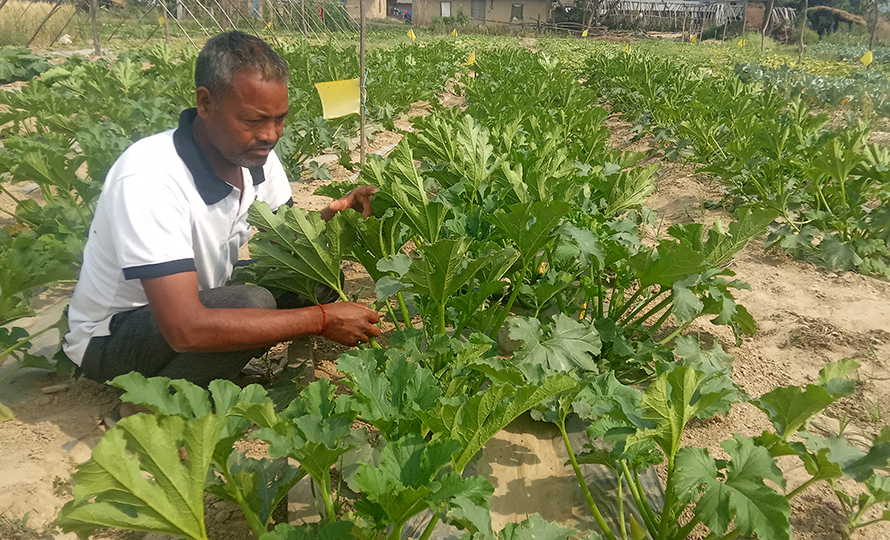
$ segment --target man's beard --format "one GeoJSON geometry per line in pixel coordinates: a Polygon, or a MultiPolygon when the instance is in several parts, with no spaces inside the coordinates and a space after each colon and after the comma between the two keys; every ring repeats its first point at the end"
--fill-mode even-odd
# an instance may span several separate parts
{"type": "MultiPolygon", "coordinates": [[[[268,155],[264,156],[259,156],[251,155],[252,151],[260,149],[266,149],[266,147],[261,148],[253,148],[233,156],[227,156],[227,159],[232,163],[241,167],[248,168],[260,167],[264,166],[268,159],[268,155]]],[[[272,147],[268,147],[271,152],[272,147]]]]}

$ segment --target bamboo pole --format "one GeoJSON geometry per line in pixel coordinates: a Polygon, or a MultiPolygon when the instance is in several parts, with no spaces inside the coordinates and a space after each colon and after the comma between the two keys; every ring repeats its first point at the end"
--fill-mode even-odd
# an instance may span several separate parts
{"type": "Polygon", "coordinates": [[[78,11],[74,10],[64,25],[55,36],[51,43],[50,42],[49,47],[52,47],[59,39],[77,13],[78,11]]]}
{"type": "Polygon", "coordinates": [[[91,22],[93,37],[94,52],[97,56],[101,54],[100,44],[99,39],[97,17],[98,7],[98,0],[91,0],[91,22]]]}
{"type": "Polygon", "coordinates": [[[761,55],[764,54],[765,46],[765,37],[770,21],[772,13],[773,8],[774,0],[770,0],[768,11],[764,19],[764,24],[761,31],[761,55]]]}
{"type": "MultiPolygon", "coordinates": [[[[873,53],[875,36],[879,20],[879,7],[878,0],[874,0],[874,21],[870,36],[869,49],[873,53]]],[[[872,64],[866,65],[866,71],[869,71],[872,64]]]]}
{"type": "Polygon", "coordinates": [[[808,4],[808,0],[805,0],[805,2],[802,14],[802,21],[800,27],[800,42],[798,64],[801,66],[804,49],[804,35],[806,27],[808,4]]]}
{"type": "Polygon", "coordinates": [[[365,86],[366,79],[365,72],[366,26],[364,0],[359,0],[360,12],[360,75],[360,142],[360,165],[364,167],[366,158],[365,137],[366,118],[365,107],[365,101],[366,97],[365,86]]]}
{"type": "Polygon", "coordinates": [[[169,20],[170,14],[167,8],[166,4],[166,0],[160,0],[163,7],[164,14],[163,19],[163,23],[165,35],[165,43],[169,44],[170,39],[169,24],[169,20]]]}
{"type": "Polygon", "coordinates": [[[38,26],[35,32],[28,42],[27,41],[26,47],[30,47],[33,42],[48,20],[59,10],[62,0],[58,0],[38,26]]]}

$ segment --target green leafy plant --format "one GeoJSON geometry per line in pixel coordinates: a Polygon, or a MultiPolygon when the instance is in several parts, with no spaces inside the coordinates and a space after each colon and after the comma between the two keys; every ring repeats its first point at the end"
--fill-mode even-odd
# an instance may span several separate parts
{"type": "Polygon", "coordinates": [[[24,48],[5,48],[0,48],[0,84],[6,84],[11,82],[30,79],[48,70],[51,66],[47,60],[43,57],[33,53],[30,49],[24,48]]]}
{"type": "Polygon", "coordinates": [[[699,523],[707,527],[716,538],[727,538],[755,534],[760,538],[791,538],[789,501],[815,482],[829,482],[848,511],[850,528],[865,526],[879,520],[861,521],[861,516],[875,505],[884,504],[883,476],[877,476],[875,470],[886,470],[890,461],[890,445],[886,441],[886,428],[865,453],[840,437],[825,439],[806,430],[807,422],[833,402],[853,392],[853,384],[843,378],[859,365],[850,360],[827,365],[820,373],[818,383],[804,387],[780,387],[750,401],[768,416],[775,429],[753,438],[736,435],[720,444],[730,459],[716,461],[706,450],[683,445],[683,430],[692,419],[707,417],[720,410],[727,411],[731,402],[739,397],[725,371],[711,361],[718,357],[689,349],[691,342],[676,350],[681,357],[678,364],[660,364],[658,378],[642,392],[620,384],[611,373],[590,378],[577,394],[560,397],[548,412],[560,428],[572,465],[589,506],[606,539],[631,536],[685,539],[699,523]],[[615,473],[619,496],[626,485],[644,523],[625,518],[623,507],[619,505],[619,531],[610,529],[587,487],[579,465],[586,463],[603,464],[615,473]],[[665,459],[667,463],[664,506],[660,513],[652,508],[640,484],[640,472],[665,459]],[[565,419],[572,410],[590,422],[586,435],[597,443],[586,446],[587,451],[576,456],[566,432],[565,419]],[[798,456],[811,478],[790,490],[776,462],[777,456],[798,456]],[[847,495],[835,482],[843,476],[866,484],[868,491],[858,498],[847,495]],[[680,518],[685,508],[692,508],[692,519],[684,523],[680,518]]]}

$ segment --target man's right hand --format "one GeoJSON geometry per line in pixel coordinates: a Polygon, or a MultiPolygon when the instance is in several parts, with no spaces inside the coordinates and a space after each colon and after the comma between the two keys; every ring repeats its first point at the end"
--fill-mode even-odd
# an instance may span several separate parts
{"type": "Polygon", "coordinates": [[[354,346],[361,343],[368,343],[370,339],[378,337],[382,331],[375,324],[379,322],[380,318],[376,312],[361,304],[350,302],[338,302],[324,305],[325,321],[325,329],[321,336],[348,346],[354,346]]]}

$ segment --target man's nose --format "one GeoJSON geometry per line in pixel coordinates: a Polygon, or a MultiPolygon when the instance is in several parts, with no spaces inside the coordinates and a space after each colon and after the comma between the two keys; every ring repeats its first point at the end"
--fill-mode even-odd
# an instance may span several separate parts
{"type": "Polygon", "coordinates": [[[282,129],[279,128],[274,121],[263,123],[261,131],[256,135],[259,140],[270,143],[274,145],[280,137],[282,133],[282,129]]]}

